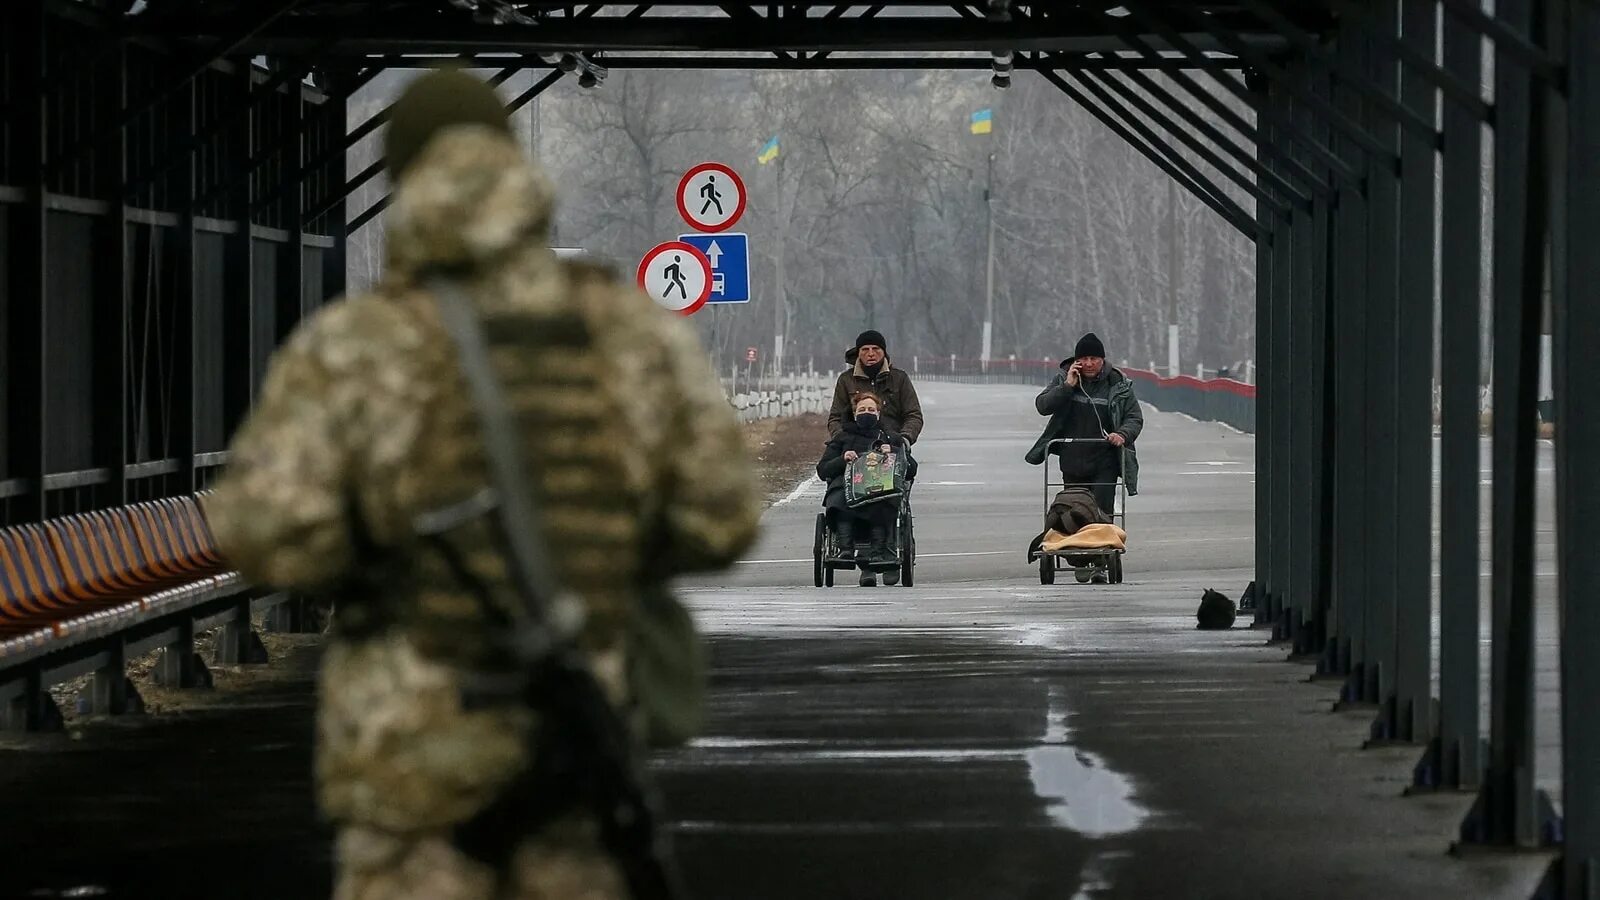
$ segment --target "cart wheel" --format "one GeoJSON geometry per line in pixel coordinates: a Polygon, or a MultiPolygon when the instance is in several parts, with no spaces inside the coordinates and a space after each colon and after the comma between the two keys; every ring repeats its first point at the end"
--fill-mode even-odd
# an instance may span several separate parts
{"type": "Polygon", "coordinates": [[[901,531],[900,584],[905,587],[914,587],[915,543],[909,522],[901,531]]]}
{"type": "Polygon", "coordinates": [[[815,587],[822,588],[825,580],[824,573],[825,568],[824,561],[826,546],[827,529],[825,513],[818,513],[816,521],[816,530],[814,544],[814,579],[815,587]]]}
{"type": "Polygon", "coordinates": [[[1123,562],[1121,554],[1114,554],[1110,566],[1109,581],[1114,584],[1119,584],[1123,583],[1123,562]]]}
{"type": "Polygon", "coordinates": [[[1055,557],[1048,555],[1041,555],[1039,558],[1039,575],[1041,584],[1046,585],[1054,584],[1055,580],[1055,557]]]}

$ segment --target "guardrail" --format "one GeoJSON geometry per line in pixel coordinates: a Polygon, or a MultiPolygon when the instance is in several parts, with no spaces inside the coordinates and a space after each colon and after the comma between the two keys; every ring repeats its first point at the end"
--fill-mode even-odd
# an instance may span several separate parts
{"type": "Polygon", "coordinates": [[[822,374],[804,373],[763,379],[756,385],[762,389],[734,392],[730,380],[722,379],[723,388],[740,421],[749,422],[765,419],[827,412],[830,404],[834,376],[822,374]]]}

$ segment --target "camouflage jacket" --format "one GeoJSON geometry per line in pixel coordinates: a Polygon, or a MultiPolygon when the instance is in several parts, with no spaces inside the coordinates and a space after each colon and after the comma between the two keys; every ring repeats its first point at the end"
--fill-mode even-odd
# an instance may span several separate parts
{"type": "Polygon", "coordinates": [[[457,693],[463,668],[510,665],[490,650],[513,602],[506,566],[486,518],[455,528],[441,542],[419,540],[411,525],[417,515],[467,500],[487,485],[488,471],[467,384],[423,279],[442,266],[454,272],[483,319],[493,365],[526,438],[527,463],[543,513],[547,543],[563,580],[586,601],[585,646],[610,696],[628,706],[626,627],[633,605],[676,573],[724,567],[753,541],[760,512],[750,463],[735,419],[690,326],[603,269],[556,259],[545,238],[552,202],[550,186],[510,142],[486,130],[460,126],[436,136],[399,186],[387,224],[388,260],[384,280],[370,292],[330,304],[302,323],[272,361],[257,405],[234,439],[230,464],[204,507],[220,547],[234,566],[251,581],[333,598],[336,610],[319,688],[317,771],[323,809],[334,821],[408,832],[449,826],[476,813],[525,768],[532,713],[518,706],[463,712],[457,693]]]}

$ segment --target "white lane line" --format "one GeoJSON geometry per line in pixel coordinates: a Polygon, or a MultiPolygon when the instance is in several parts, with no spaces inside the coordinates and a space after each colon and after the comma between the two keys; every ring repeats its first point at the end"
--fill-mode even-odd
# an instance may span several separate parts
{"type": "Polygon", "coordinates": [[[986,484],[985,482],[969,481],[935,481],[931,482],[925,482],[924,484],[930,486],[981,486],[986,484]]]}
{"type": "Polygon", "coordinates": [[[1254,477],[1255,471],[1227,470],[1201,470],[1199,471],[1188,471],[1176,473],[1181,476],[1245,476],[1254,477]]]}
{"type": "Polygon", "coordinates": [[[1238,466],[1244,464],[1239,461],[1191,461],[1184,464],[1192,466],[1214,466],[1218,467],[1227,466],[1238,466]]]}
{"type": "Polygon", "coordinates": [[[787,504],[806,496],[810,491],[823,487],[823,482],[813,474],[810,479],[802,482],[786,497],[775,502],[771,508],[776,508],[787,504]]]}
{"type": "MultiPolygon", "coordinates": [[[[991,551],[930,553],[916,553],[917,560],[932,558],[969,557],[981,556],[1004,555],[1015,553],[1025,553],[1025,551],[1009,550],[991,551]]],[[[807,563],[815,562],[813,557],[786,559],[741,560],[736,564],[743,565],[768,564],[807,563]]]]}

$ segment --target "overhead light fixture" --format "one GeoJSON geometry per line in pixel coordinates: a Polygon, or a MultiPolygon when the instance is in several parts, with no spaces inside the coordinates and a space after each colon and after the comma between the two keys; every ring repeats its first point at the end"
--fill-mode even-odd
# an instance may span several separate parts
{"type": "Polygon", "coordinates": [[[1013,66],[1013,55],[1011,50],[993,51],[993,74],[991,82],[996,89],[1005,89],[1010,86],[1013,66]]]}

